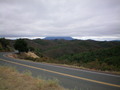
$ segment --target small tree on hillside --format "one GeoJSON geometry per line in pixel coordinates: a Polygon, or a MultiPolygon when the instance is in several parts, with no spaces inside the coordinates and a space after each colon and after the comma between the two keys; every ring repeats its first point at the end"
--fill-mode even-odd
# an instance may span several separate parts
{"type": "Polygon", "coordinates": [[[28,52],[28,48],[27,44],[24,39],[17,39],[14,45],[14,48],[20,52],[18,53],[23,52],[28,52]]]}

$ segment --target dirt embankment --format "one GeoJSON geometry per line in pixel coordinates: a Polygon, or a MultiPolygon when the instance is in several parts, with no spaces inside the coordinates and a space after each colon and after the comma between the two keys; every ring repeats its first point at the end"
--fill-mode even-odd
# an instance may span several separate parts
{"type": "Polygon", "coordinates": [[[31,52],[27,52],[29,53],[22,52],[24,53],[16,54],[9,54],[8,57],[14,58],[18,58],[23,59],[30,57],[28,58],[39,58],[39,55],[38,57],[35,53],[31,52]]]}

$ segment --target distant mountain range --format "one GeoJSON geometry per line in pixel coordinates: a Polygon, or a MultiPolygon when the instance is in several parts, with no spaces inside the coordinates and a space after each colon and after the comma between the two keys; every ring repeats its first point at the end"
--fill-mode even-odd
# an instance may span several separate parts
{"type": "Polygon", "coordinates": [[[71,37],[46,37],[43,39],[48,40],[75,40],[71,37]]]}

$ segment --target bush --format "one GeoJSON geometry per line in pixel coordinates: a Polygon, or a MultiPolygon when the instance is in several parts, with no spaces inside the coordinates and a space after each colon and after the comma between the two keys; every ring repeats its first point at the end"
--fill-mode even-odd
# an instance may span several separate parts
{"type": "Polygon", "coordinates": [[[25,39],[17,39],[14,45],[14,48],[20,52],[18,53],[23,52],[28,52],[28,48],[27,43],[23,40],[25,39]]]}

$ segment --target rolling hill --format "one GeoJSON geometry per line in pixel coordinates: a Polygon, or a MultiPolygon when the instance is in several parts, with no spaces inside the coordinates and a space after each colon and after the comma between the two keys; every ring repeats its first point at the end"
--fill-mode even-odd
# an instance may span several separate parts
{"type": "MultiPolygon", "coordinates": [[[[102,70],[107,70],[120,71],[120,52],[119,54],[120,48],[120,42],[118,41],[103,41],[85,40],[62,40],[64,39],[56,40],[57,39],[53,40],[35,39],[34,40],[26,39],[25,40],[28,44],[29,47],[33,47],[35,50],[34,52],[42,59],[35,60],[37,61],[41,61],[57,63],[61,63],[74,65],[88,67],[88,68],[92,68],[102,70]]],[[[12,47],[15,42],[15,40],[11,40],[10,43],[10,44],[12,47]]]]}

